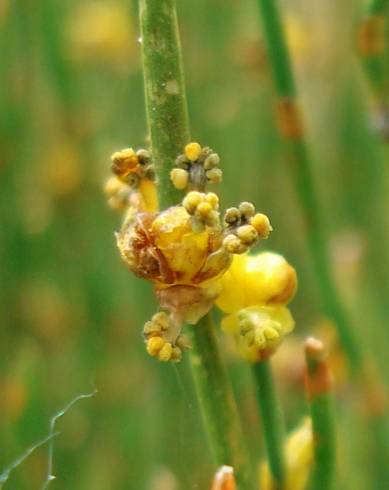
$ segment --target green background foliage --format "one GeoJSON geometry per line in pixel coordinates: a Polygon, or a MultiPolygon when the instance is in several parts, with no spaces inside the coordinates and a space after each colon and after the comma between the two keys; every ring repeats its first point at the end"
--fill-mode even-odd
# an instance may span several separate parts
{"type": "MultiPolygon", "coordinates": [[[[143,324],[157,308],[150,286],[133,277],[120,262],[113,235],[121,219],[107,208],[101,187],[109,174],[109,155],[125,146],[144,147],[147,143],[136,2],[117,0],[107,2],[42,0],[1,0],[0,5],[0,216],[0,469],[47,433],[51,416],[76,395],[97,386],[98,395],[75,406],[58,424],[61,434],[55,441],[53,489],[134,490],[207,489],[214,470],[186,362],[178,366],[160,364],[146,355],[141,334],[143,324]]],[[[387,371],[388,261],[388,148],[374,129],[375,106],[355,49],[355,32],[363,11],[361,2],[312,2],[303,0],[281,2],[313,163],[314,178],[322,209],[323,227],[330,246],[332,271],[353,325],[383,374],[387,371]]],[[[299,291],[291,306],[298,326],[276,357],[276,374],[290,430],[307,411],[301,375],[303,356],[301,340],[307,332],[321,332],[328,323],[323,317],[299,208],[288,170],[289,159],[275,127],[274,95],[255,0],[180,0],[178,6],[192,137],[219,152],[225,177],[220,189],[223,208],[247,199],[254,202],[258,210],[269,215],[275,230],[265,247],[281,253],[299,270],[299,291]]],[[[345,378],[339,354],[335,360],[339,456],[336,489],[383,489],[380,456],[372,451],[363,413],[356,409],[356,395],[345,378]]],[[[249,371],[237,357],[227,338],[219,336],[237,397],[245,431],[252,454],[263,454],[263,443],[249,371]]],[[[41,488],[47,462],[47,448],[40,448],[14,473],[4,488],[23,490],[41,488]]]]}

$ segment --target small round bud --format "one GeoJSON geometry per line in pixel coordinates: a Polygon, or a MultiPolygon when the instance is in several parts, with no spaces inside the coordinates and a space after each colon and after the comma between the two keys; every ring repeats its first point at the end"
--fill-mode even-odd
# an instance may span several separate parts
{"type": "Polygon", "coordinates": [[[249,202],[241,202],[239,206],[239,210],[240,212],[246,219],[253,216],[255,212],[255,208],[253,204],[249,202]]]}
{"type": "Polygon", "coordinates": [[[136,153],[137,156],[140,164],[145,164],[149,162],[151,157],[151,155],[149,151],[145,149],[139,149],[136,153]]]}
{"type": "Polygon", "coordinates": [[[182,349],[189,349],[191,346],[190,340],[184,335],[179,335],[179,336],[176,341],[176,345],[182,349]]]}
{"type": "Polygon", "coordinates": [[[216,193],[210,192],[205,195],[205,200],[211,205],[213,209],[217,210],[219,206],[219,199],[216,193]]]}
{"type": "Polygon", "coordinates": [[[176,159],[175,164],[178,168],[182,168],[188,171],[190,163],[187,158],[185,154],[181,154],[183,155],[179,155],[176,159]]]}
{"type": "Polygon", "coordinates": [[[238,227],[236,231],[237,235],[243,244],[250,246],[251,245],[257,240],[258,236],[257,232],[253,226],[251,225],[245,225],[238,227]]]}
{"type": "Polygon", "coordinates": [[[183,206],[189,214],[193,214],[198,206],[202,200],[203,196],[200,192],[194,191],[190,191],[185,197],[183,201],[183,206]]]}
{"type": "Polygon", "coordinates": [[[261,213],[258,213],[254,215],[250,221],[250,223],[256,230],[258,234],[258,237],[264,239],[268,238],[268,237],[273,229],[270,223],[269,219],[266,215],[261,213]]]}
{"type": "Polygon", "coordinates": [[[174,362],[180,362],[182,358],[182,353],[181,349],[177,346],[176,346],[172,348],[171,360],[174,362]]]}
{"type": "Polygon", "coordinates": [[[274,327],[269,326],[264,328],[264,335],[266,339],[272,341],[276,340],[280,338],[280,334],[279,333],[274,327]]]}
{"type": "Polygon", "coordinates": [[[166,343],[164,339],[161,337],[155,336],[157,337],[151,337],[147,342],[146,348],[148,353],[152,356],[156,356],[161,350],[166,343]]]}
{"type": "Polygon", "coordinates": [[[206,218],[212,213],[213,209],[213,208],[209,202],[204,202],[203,200],[197,207],[197,212],[201,217],[206,218]]]}
{"type": "Polygon", "coordinates": [[[240,213],[238,209],[234,207],[227,209],[224,216],[224,220],[227,224],[232,225],[236,224],[240,219],[240,213]]]}
{"type": "Polygon", "coordinates": [[[212,153],[205,159],[204,164],[204,168],[205,170],[209,170],[219,165],[220,162],[220,158],[218,154],[216,153],[212,153]]]}
{"type": "Polygon", "coordinates": [[[224,238],[223,242],[223,246],[227,252],[234,254],[239,254],[243,253],[247,251],[247,247],[243,244],[237,236],[233,234],[229,234],[224,238]]]}
{"type": "Polygon", "coordinates": [[[187,158],[191,161],[195,161],[199,158],[201,151],[201,147],[199,143],[195,142],[188,143],[185,147],[184,151],[187,158]]]}
{"type": "Polygon", "coordinates": [[[104,186],[104,192],[107,196],[111,196],[115,194],[120,191],[123,187],[124,184],[115,176],[109,178],[106,182],[104,186]]]}
{"type": "Polygon", "coordinates": [[[171,344],[167,342],[163,345],[163,346],[159,352],[158,357],[159,360],[163,362],[167,362],[168,361],[172,358],[173,348],[171,344]]]}
{"type": "Polygon", "coordinates": [[[152,321],[149,321],[145,323],[143,331],[144,335],[148,338],[154,336],[160,336],[162,332],[162,329],[160,325],[152,321]]]}
{"type": "Polygon", "coordinates": [[[214,169],[211,169],[206,172],[206,176],[209,182],[214,183],[212,184],[220,183],[222,180],[223,173],[221,169],[217,168],[212,168],[214,169]]]}
{"type": "Polygon", "coordinates": [[[152,316],[152,322],[160,326],[161,330],[167,330],[170,324],[170,320],[168,315],[164,312],[158,312],[152,316]]]}
{"type": "Polygon", "coordinates": [[[176,168],[170,171],[170,177],[174,186],[176,188],[181,190],[186,188],[187,184],[188,184],[189,174],[186,170],[180,168],[176,168]]]}
{"type": "Polygon", "coordinates": [[[112,155],[111,159],[113,163],[112,170],[115,174],[120,176],[127,173],[131,170],[135,169],[139,162],[138,158],[135,154],[134,150],[132,148],[129,148],[116,152],[112,155]]]}

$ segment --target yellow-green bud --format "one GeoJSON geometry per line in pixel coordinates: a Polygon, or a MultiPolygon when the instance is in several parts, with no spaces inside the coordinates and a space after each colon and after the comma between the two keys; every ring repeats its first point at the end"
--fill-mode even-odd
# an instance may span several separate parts
{"type": "Polygon", "coordinates": [[[189,173],[185,170],[180,168],[176,168],[171,170],[170,175],[171,180],[173,184],[177,189],[182,190],[186,188],[188,183],[189,177],[189,173]]]}
{"type": "Polygon", "coordinates": [[[250,246],[251,245],[257,240],[258,236],[257,232],[253,226],[251,225],[245,225],[238,227],[236,231],[237,235],[243,244],[250,246]]]}

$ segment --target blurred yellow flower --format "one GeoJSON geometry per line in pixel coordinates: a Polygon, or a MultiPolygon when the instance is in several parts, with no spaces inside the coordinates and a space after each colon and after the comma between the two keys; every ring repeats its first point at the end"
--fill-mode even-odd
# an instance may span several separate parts
{"type": "MultiPolygon", "coordinates": [[[[286,468],[286,481],[285,490],[305,490],[313,458],[313,444],[311,422],[310,418],[306,417],[302,422],[301,425],[292,432],[287,439],[285,446],[286,468]]],[[[267,462],[263,462],[260,467],[260,488],[263,490],[270,490],[273,488],[269,469],[267,462]]]]}

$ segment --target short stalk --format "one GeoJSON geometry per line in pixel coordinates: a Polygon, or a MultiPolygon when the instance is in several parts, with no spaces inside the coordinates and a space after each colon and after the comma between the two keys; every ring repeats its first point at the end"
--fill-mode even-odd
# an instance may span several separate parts
{"type": "MultiPolygon", "coordinates": [[[[140,0],[139,5],[147,119],[151,142],[151,148],[158,181],[159,204],[161,209],[178,204],[182,198],[182,194],[174,188],[170,180],[170,171],[173,167],[176,157],[181,154],[190,137],[180,43],[179,39],[175,0],[140,0]]],[[[216,464],[233,466],[237,480],[239,490],[248,490],[252,488],[254,479],[250,479],[248,468],[248,457],[245,450],[238,412],[231,387],[221,358],[211,317],[208,315],[195,326],[188,327],[193,345],[191,353],[192,370],[206,429],[208,434],[216,464]]]]}
{"type": "Polygon", "coordinates": [[[266,360],[258,363],[253,364],[252,370],[257,390],[257,395],[263,427],[266,448],[272,482],[272,490],[282,490],[285,486],[285,468],[283,442],[284,430],[282,412],[275,388],[270,361],[266,360]]]}
{"type": "Polygon", "coordinates": [[[333,486],[336,448],[335,441],[335,426],[332,406],[331,377],[322,342],[314,338],[308,338],[305,346],[306,366],[306,386],[309,402],[312,422],[313,440],[314,464],[310,484],[310,490],[330,490],[333,486]]]}

